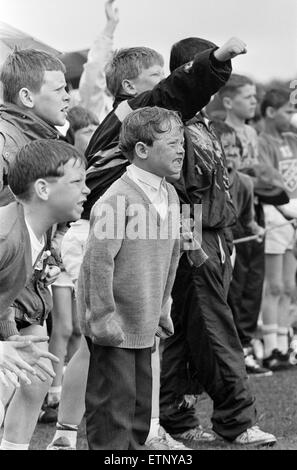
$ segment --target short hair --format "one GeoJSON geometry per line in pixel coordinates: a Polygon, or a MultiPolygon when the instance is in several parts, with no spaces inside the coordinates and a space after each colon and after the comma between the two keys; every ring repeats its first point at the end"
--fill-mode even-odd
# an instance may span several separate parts
{"type": "Polygon", "coordinates": [[[240,88],[241,88],[246,85],[255,85],[255,84],[249,77],[242,75],[236,74],[232,74],[224,87],[221,88],[218,92],[221,98],[225,97],[225,96],[233,98],[239,93],[240,88]]]}
{"type": "Polygon", "coordinates": [[[123,121],[120,136],[120,149],[129,161],[132,162],[134,158],[134,150],[137,142],[142,142],[151,147],[159,135],[172,130],[172,120],[183,130],[183,124],[178,112],[161,108],[156,106],[154,107],[146,107],[138,109],[129,114],[123,121]]]}
{"type": "Polygon", "coordinates": [[[58,178],[64,176],[64,165],[72,159],[79,161],[85,166],[86,165],[84,156],[74,147],[66,142],[49,139],[41,139],[30,142],[22,147],[18,152],[14,160],[10,165],[8,173],[8,183],[15,196],[24,201],[30,200],[31,196],[32,185],[37,179],[42,178],[46,179],[51,178],[58,178]]]}
{"type": "Polygon", "coordinates": [[[7,57],[7,58],[2,66],[1,71],[0,79],[3,85],[3,98],[5,102],[14,103],[20,90],[25,87],[36,93],[41,89],[44,79],[44,75],[45,71],[60,71],[64,73],[66,72],[65,66],[58,58],[51,54],[46,52],[33,49],[16,50],[7,57]]]}
{"type": "Polygon", "coordinates": [[[222,135],[229,134],[236,134],[235,129],[230,126],[225,122],[221,120],[213,120],[212,123],[214,127],[216,133],[219,138],[221,138],[222,135]]]}
{"type": "Polygon", "coordinates": [[[89,125],[93,125],[97,126],[99,125],[99,121],[96,115],[91,111],[83,107],[78,105],[79,106],[74,106],[70,108],[67,115],[67,119],[69,123],[69,127],[66,136],[67,141],[74,144],[74,134],[79,130],[89,126],[89,125]]]}
{"type": "Polygon", "coordinates": [[[170,71],[173,72],[177,68],[193,60],[195,55],[199,53],[203,52],[208,49],[212,49],[218,47],[212,42],[201,38],[193,37],[189,37],[177,42],[172,46],[170,56],[170,61],[169,65],[170,67],[170,71]]]}
{"type": "Polygon", "coordinates": [[[111,59],[107,64],[105,68],[106,82],[108,89],[115,98],[122,90],[122,81],[125,79],[134,79],[138,77],[143,70],[157,64],[163,67],[164,65],[164,60],[161,54],[154,50],[146,47],[135,47],[131,48],[124,48],[120,49],[114,53],[111,59]]]}
{"type": "Polygon", "coordinates": [[[241,142],[235,130],[235,129],[230,126],[225,122],[221,120],[213,120],[212,123],[214,127],[216,134],[220,141],[222,136],[225,135],[231,134],[235,135],[235,144],[239,149],[241,157],[243,153],[243,147],[241,142]]]}
{"type": "Polygon", "coordinates": [[[274,88],[269,90],[265,93],[260,106],[261,115],[264,117],[266,116],[266,111],[268,107],[272,107],[277,110],[286,104],[290,101],[290,92],[288,89],[284,88],[274,88]]]}

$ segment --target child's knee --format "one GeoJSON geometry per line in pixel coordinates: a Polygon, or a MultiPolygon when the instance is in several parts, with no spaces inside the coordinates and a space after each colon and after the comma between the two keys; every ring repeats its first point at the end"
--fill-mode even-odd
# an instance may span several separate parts
{"type": "Polygon", "coordinates": [[[270,282],[268,286],[267,285],[267,290],[269,294],[276,297],[281,296],[284,292],[284,284],[280,281],[273,281],[275,282],[270,282]]]}
{"type": "Polygon", "coordinates": [[[295,294],[296,287],[294,282],[285,282],[284,286],[284,290],[283,294],[291,298],[291,299],[294,298],[295,294]]]}

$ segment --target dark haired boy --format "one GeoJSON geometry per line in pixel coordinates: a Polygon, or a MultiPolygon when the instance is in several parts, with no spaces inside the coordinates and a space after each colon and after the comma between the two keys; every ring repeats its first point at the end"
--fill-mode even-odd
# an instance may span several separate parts
{"type": "Polygon", "coordinates": [[[130,163],[125,174],[113,183],[92,209],[90,234],[78,282],[78,300],[82,329],[87,338],[90,354],[90,362],[86,395],[86,420],[88,444],[91,450],[134,450],[144,448],[150,425],[152,392],[151,361],[152,348],[156,334],[163,337],[172,334],[172,324],[167,311],[164,317],[161,312],[169,300],[180,252],[179,229],[180,210],[178,197],[173,186],[165,181],[166,177],[179,178],[184,156],[183,125],[177,113],[156,107],[145,107],[129,114],[123,122],[120,140],[121,150],[130,163]]]}
{"type": "MultiPolygon", "coordinates": [[[[171,313],[175,331],[174,336],[166,340],[162,360],[160,406],[161,425],[175,438],[186,439],[187,443],[211,440],[200,426],[194,405],[188,403],[184,396],[201,390],[201,385],[213,400],[212,422],[215,433],[227,441],[232,441],[240,445],[261,445],[275,442],[275,437],[262,431],[255,425],[256,421],[255,399],[250,389],[245,368],[243,353],[227,298],[232,270],[226,229],[234,224],[236,217],[235,209],[231,201],[228,175],[224,153],[213,126],[203,113],[198,113],[195,117],[186,123],[185,136],[187,152],[185,157],[182,178],[174,184],[181,200],[193,204],[202,203],[202,248],[208,256],[208,260],[200,267],[191,267],[185,255],[181,257],[172,293],[173,303],[171,313]]],[[[173,45],[170,63],[180,66],[193,58],[195,53],[205,50],[209,43],[199,38],[187,38],[173,45]]]]}
{"type": "MultiPolygon", "coordinates": [[[[40,139],[23,146],[9,166],[8,183],[17,201],[0,208],[0,333],[2,339],[11,339],[21,334],[24,338],[34,336],[46,336],[43,316],[39,317],[36,310],[36,317],[30,319],[25,312],[26,301],[32,302],[30,285],[33,281],[40,290],[44,284],[43,277],[53,277],[46,263],[46,233],[54,224],[79,219],[81,215],[83,204],[89,191],[85,184],[85,164],[83,156],[72,146],[64,142],[45,139],[40,139]]],[[[41,385],[33,377],[31,386],[22,385],[14,394],[7,411],[1,449],[8,450],[26,450],[35,427],[42,402],[51,382],[48,377],[41,385]]],[[[40,347],[47,347],[47,343],[42,343],[40,347]]]]}
{"type": "Polygon", "coordinates": [[[66,84],[65,77],[65,67],[59,59],[48,53],[32,49],[17,50],[10,54],[2,66],[0,78],[2,84],[4,104],[0,105],[0,207],[13,201],[13,197],[8,187],[7,178],[8,169],[18,150],[24,145],[32,140],[45,138],[56,139],[60,136],[55,126],[63,126],[66,121],[69,100],[69,96],[65,89],[66,84]]]}

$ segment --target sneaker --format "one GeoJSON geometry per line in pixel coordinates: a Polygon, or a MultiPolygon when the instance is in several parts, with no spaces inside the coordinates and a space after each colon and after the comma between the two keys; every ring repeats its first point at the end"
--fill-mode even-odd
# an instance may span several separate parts
{"type": "Polygon", "coordinates": [[[178,433],[172,434],[173,437],[178,439],[182,439],[190,441],[201,442],[211,442],[215,440],[216,440],[216,436],[212,433],[208,432],[204,430],[203,429],[201,425],[197,425],[197,426],[182,433],[178,433]]]}
{"type": "Polygon", "coordinates": [[[276,443],[276,439],[274,435],[267,433],[263,431],[257,426],[252,426],[254,427],[249,428],[238,436],[232,443],[242,445],[265,446],[272,446],[276,443]]]}
{"type": "Polygon", "coordinates": [[[182,443],[175,440],[168,434],[162,426],[159,426],[158,435],[158,436],[146,441],[145,445],[150,449],[148,450],[191,450],[182,443]]]}
{"type": "Polygon", "coordinates": [[[58,404],[52,405],[48,405],[44,403],[41,410],[38,418],[38,422],[41,423],[56,423],[58,419],[58,404]]]}
{"type": "Polygon", "coordinates": [[[289,354],[285,354],[281,353],[278,349],[274,349],[269,357],[263,359],[263,367],[264,367],[273,371],[284,370],[289,368],[292,367],[292,363],[291,365],[289,359],[289,354]]]}
{"type": "Polygon", "coordinates": [[[272,370],[262,367],[254,357],[253,354],[249,354],[245,356],[245,363],[247,374],[250,375],[257,377],[272,376],[273,374],[272,370]]]}
{"type": "Polygon", "coordinates": [[[48,445],[46,449],[47,450],[70,450],[74,451],[77,449],[74,447],[72,447],[70,442],[68,438],[66,437],[59,437],[48,445]]]}

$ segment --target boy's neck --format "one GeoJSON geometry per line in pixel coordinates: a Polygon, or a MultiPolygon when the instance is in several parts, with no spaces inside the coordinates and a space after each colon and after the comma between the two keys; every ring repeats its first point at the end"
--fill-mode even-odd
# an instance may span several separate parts
{"type": "Polygon", "coordinates": [[[38,240],[42,240],[43,237],[47,231],[53,224],[49,219],[48,214],[43,210],[42,210],[34,205],[23,203],[25,220],[30,226],[35,235],[38,240]]]}
{"type": "Polygon", "coordinates": [[[237,116],[233,113],[227,112],[227,114],[225,122],[235,128],[237,128],[244,127],[246,123],[245,120],[237,116]]]}
{"type": "Polygon", "coordinates": [[[264,119],[264,132],[280,140],[282,140],[282,134],[279,132],[275,126],[274,122],[271,120],[264,119]]]}

